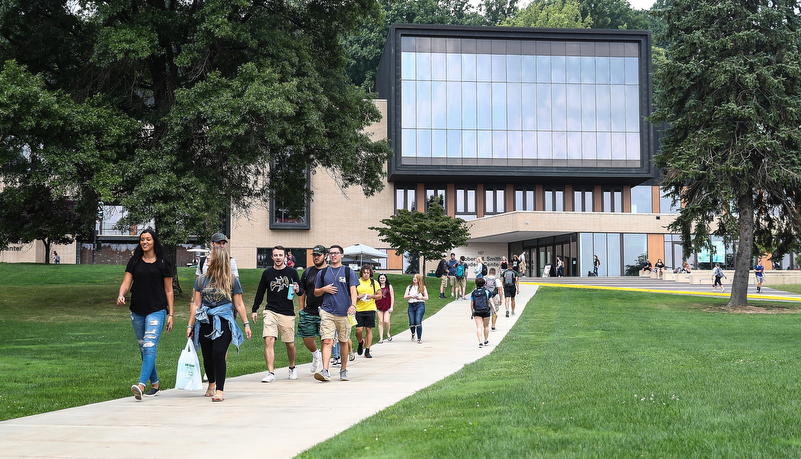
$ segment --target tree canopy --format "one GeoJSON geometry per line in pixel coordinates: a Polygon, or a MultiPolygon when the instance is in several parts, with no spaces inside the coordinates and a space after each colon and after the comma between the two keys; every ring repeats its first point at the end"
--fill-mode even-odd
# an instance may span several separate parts
{"type": "Polygon", "coordinates": [[[801,229],[800,205],[801,173],[801,56],[799,49],[801,22],[798,1],[673,0],[671,4],[655,13],[666,22],[667,60],[657,68],[654,122],[668,125],[656,163],[664,172],[663,185],[674,200],[683,204],[680,214],[670,229],[681,232],[686,253],[710,246],[710,235],[715,234],[737,242],[734,279],[729,305],[746,305],[747,284],[755,241],[768,241],[773,247],[793,242],[801,229]]]}
{"type": "Polygon", "coordinates": [[[456,247],[465,245],[469,237],[469,229],[464,219],[451,217],[445,214],[440,198],[435,198],[429,202],[427,212],[411,211],[401,209],[394,215],[381,221],[384,227],[370,227],[371,230],[378,231],[379,239],[403,253],[417,253],[425,260],[439,259],[445,253],[456,247]]]}
{"type": "Polygon", "coordinates": [[[524,8],[519,10],[510,18],[503,23],[503,25],[517,27],[567,28],[590,28],[593,22],[591,17],[587,16],[583,18],[581,14],[581,6],[577,0],[553,0],[551,1],[533,1],[524,8]]]}
{"type": "MultiPolygon", "coordinates": [[[[214,232],[220,215],[230,209],[243,212],[274,197],[292,211],[301,211],[309,194],[305,171],[323,167],[343,186],[359,186],[368,197],[383,187],[383,167],[391,152],[387,142],[373,142],[362,130],[381,117],[367,94],[351,84],[345,73],[346,54],[340,38],[380,15],[376,2],[365,0],[294,2],[279,0],[105,0],[4,0],[0,6],[0,60],[3,82],[0,93],[0,163],[19,159],[22,151],[29,151],[30,176],[67,194],[123,205],[130,212],[122,224],[154,221],[165,243],[184,241],[191,234],[214,232]]],[[[31,183],[9,181],[4,167],[0,170],[6,189],[31,183]]]]}

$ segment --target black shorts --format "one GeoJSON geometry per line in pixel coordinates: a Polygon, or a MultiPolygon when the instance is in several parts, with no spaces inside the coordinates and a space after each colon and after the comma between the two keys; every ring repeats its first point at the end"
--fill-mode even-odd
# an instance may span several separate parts
{"type": "Polygon", "coordinates": [[[363,328],[361,327],[371,328],[375,328],[375,323],[376,311],[356,311],[355,318],[357,323],[356,327],[363,328]]]}
{"type": "Polygon", "coordinates": [[[516,288],[515,286],[507,287],[509,286],[504,286],[504,296],[507,298],[515,298],[516,294],[516,288]]]}
{"type": "Polygon", "coordinates": [[[487,318],[491,317],[492,313],[492,312],[488,310],[486,311],[478,312],[474,311],[474,316],[478,317],[487,318]]]}

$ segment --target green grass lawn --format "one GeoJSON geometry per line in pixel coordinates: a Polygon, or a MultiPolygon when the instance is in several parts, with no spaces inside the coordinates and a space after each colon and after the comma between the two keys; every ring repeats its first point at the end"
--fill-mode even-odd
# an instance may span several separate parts
{"type": "MultiPolygon", "coordinates": [[[[575,289],[541,288],[504,341],[484,358],[300,455],[317,458],[366,457],[459,457],[470,458],[505,457],[758,458],[801,457],[801,427],[797,419],[801,404],[798,357],[801,347],[798,337],[801,314],[740,314],[724,311],[724,299],[641,293],[575,289]]],[[[786,312],[797,305],[771,304],[765,312],[786,312]]]]}
{"type": "MultiPolygon", "coordinates": [[[[128,396],[131,385],[137,382],[141,364],[135,337],[131,326],[128,306],[116,306],[116,298],[124,273],[124,266],[96,265],[49,265],[0,263],[0,328],[3,333],[0,342],[0,371],[4,377],[0,389],[0,420],[8,419],[128,396]]],[[[179,279],[184,293],[175,299],[175,327],[172,333],[163,333],[157,356],[157,369],[163,387],[174,387],[177,359],[186,342],[185,332],[189,314],[189,300],[195,275],[193,269],[179,267],[179,279]]],[[[261,319],[253,330],[253,338],[242,345],[240,354],[229,352],[228,373],[229,377],[265,371],[261,319]]],[[[390,274],[389,278],[396,292],[396,304],[392,322],[392,334],[408,329],[407,303],[401,297],[412,276],[390,274]]],[[[250,311],[262,270],[239,269],[246,309],[250,311]]],[[[432,298],[427,303],[427,316],[435,313],[448,302],[438,299],[439,279],[428,278],[432,298]]],[[[311,355],[298,337],[297,364],[311,362],[311,355]]],[[[276,345],[276,368],[288,366],[285,346],[276,345]]]]}
{"type": "MultiPolygon", "coordinates": [[[[760,458],[801,457],[801,427],[796,419],[801,408],[799,367],[801,316],[795,303],[754,303],[763,314],[742,314],[723,309],[727,299],[627,292],[542,287],[508,335],[488,356],[307,451],[300,457],[422,457],[532,457],[760,458]]],[[[122,275],[123,267],[0,265],[0,322],[4,335],[0,345],[0,366],[4,377],[0,389],[0,418],[6,419],[130,395],[128,389],[139,373],[138,353],[126,309],[113,303],[122,275]]],[[[176,301],[176,331],[162,338],[157,364],[165,386],[172,387],[188,311],[188,297],[176,301]]],[[[230,375],[265,371],[260,338],[243,344],[241,356],[229,355],[230,375]]],[[[246,307],[250,307],[260,272],[256,270],[242,270],[246,307]]],[[[398,303],[392,327],[395,334],[408,326],[403,300],[398,303]]],[[[392,276],[399,297],[410,277],[392,276]]],[[[427,314],[434,314],[447,301],[433,299],[427,305],[427,314]]],[[[183,289],[191,289],[192,272],[181,270],[183,289]]],[[[277,367],[286,365],[286,351],[277,347],[277,367]]],[[[308,362],[311,355],[301,349],[298,361],[308,362]]],[[[428,278],[430,288],[437,292],[438,280],[428,278]]]]}

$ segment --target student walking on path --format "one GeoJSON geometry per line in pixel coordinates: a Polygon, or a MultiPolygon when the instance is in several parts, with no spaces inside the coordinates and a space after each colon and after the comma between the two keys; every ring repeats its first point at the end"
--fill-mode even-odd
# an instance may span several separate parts
{"type": "Polygon", "coordinates": [[[139,244],[128,262],[123,281],[118,292],[117,305],[123,305],[127,302],[125,296],[130,289],[131,294],[130,309],[130,316],[138,344],[142,363],[138,383],[130,387],[136,400],[142,400],[142,395],[151,396],[157,395],[160,386],[155,364],[157,349],[162,330],[166,327],[169,333],[173,326],[173,277],[171,264],[165,259],[162,247],[154,230],[146,229],[139,235],[139,244]],[[152,389],[144,393],[149,380],[152,389]]]}
{"type": "Polygon", "coordinates": [[[392,286],[388,281],[388,277],[384,272],[378,275],[378,281],[380,288],[381,298],[376,301],[378,321],[379,340],[378,343],[383,343],[383,334],[385,328],[388,341],[392,341],[391,328],[391,315],[394,310],[394,290],[392,286]]]}
{"type": "Polygon", "coordinates": [[[187,338],[193,338],[196,348],[199,344],[203,357],[204,369],[208,378],[208,386],[205,396],[211,397],[212,402],[220,402],[224,400],[224,387],[227,368],[226,363],[226,356],[229,345],[233,342],[238,350],[245,338],[234,317],[234,307],[243,322],[247,339],[251,339],[251,330],[242,298],[242,288],[238,279],[232,273],[228,252],[222,247],[213,247],[209,256],[211,260],[206,273],[197,278],[193,288],[193,300],[190,307],[190,317],[186,334],[187,338]]]}
{"type": "Polygon", "coordinates": [[[422,323],[425,312],[425,303],[429,298],[425,285],[423,276],[420,274],[415,274],[412,279],[412,284],[407,287],[403,298],[408,300],[408,312],[411,335],[411,340],[414,341],[416,335],[418,344],[422,344],[422,323]]]}
{"type": "Polygon", "coordinates": [[[492,313],[492,307],[490,297],[490,293],[484,288],[485,282],[485,278],[479,278],[475,281],[477,288],[471,294],[471,301],[470,305],[471,311],[471,317],[475,320],[476,328],[476,333],[479,343],[479,349],[489,345],[488,337],[489,335],[489,324],[492,313]],[[483,341],[482,338],[482,327],[483,329],[483,341]]]}

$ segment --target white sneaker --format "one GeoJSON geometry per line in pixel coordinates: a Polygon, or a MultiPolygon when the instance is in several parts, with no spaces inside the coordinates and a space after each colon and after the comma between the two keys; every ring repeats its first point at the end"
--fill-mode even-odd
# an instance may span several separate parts
{"type": "Polygon", "coordinates": [[[289,379],[292,380],[297,380],[298,377],[296,368],[289,368],[289,379]]]}
{"type": "Polygon", "coordinates": [[[313,354],[313,358],[310,369],[310,372],[315,373],[320,366],[322,359],[321,353],[318,349],[316,352],[312,353],[313,354]]]}
{"type": "Polygon", "coordinates": [[[275,377],[274,373],[270,372],[268,372],[268,374],[262,380],[263,383],[270,383],[275,381],[275,377]]]}

